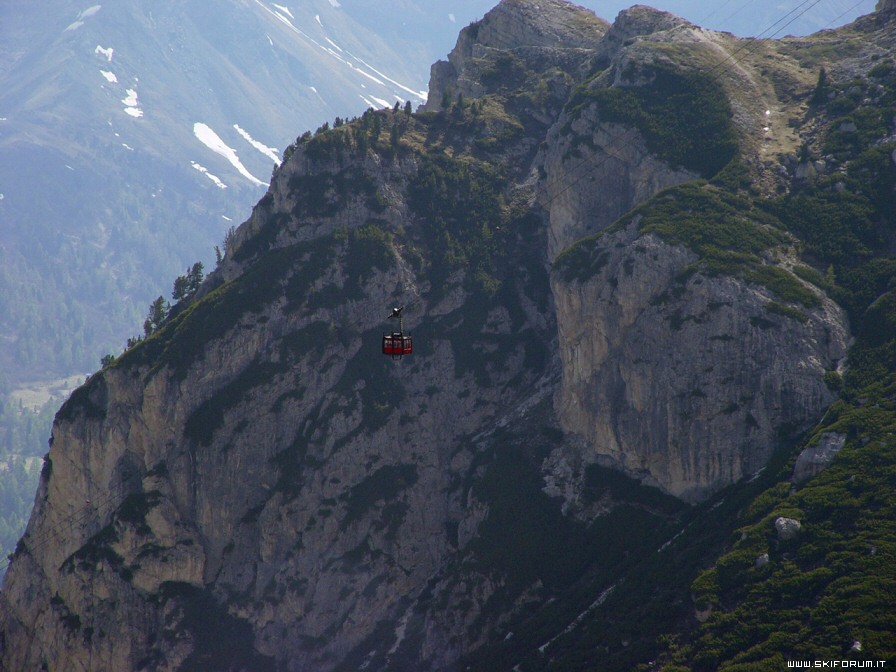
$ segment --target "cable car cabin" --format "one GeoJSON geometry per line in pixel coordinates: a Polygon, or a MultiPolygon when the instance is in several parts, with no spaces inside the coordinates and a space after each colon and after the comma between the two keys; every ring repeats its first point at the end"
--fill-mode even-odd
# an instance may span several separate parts
{"type": "Polygon", "coordinates": [[[389,355],[394,358],[412,354],[412,337],[409,335],[405,335],[401,332],[392,332],[391,335],[383,335],[382,346],[382,354],[389,355]]]}

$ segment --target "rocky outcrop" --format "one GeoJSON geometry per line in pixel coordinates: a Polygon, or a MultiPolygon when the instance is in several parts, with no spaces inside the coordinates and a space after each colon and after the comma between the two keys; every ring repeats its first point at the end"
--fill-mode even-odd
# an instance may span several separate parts
{"type": "Polygon", "coordinates": [[[423,109],[435,111],[441,110],[443,97],[446,93],[452,102],[459,94],[467,98],[475,98],[495,89],[516,87],[523,72],[519,60],[540,73],[552,67],[573,71],[580,67],[593,50],[607,28],[607,24],[588,10],[562,0],[503,0],[482,19],[461,30],[456,46],[445,61],[437,61],[431,68],[428,100],[423,109]]]}
{"type": "MultiPolygon", "coordinates": [[[[428,286],[384,231],[411,221],[404,195],[418,163],[375,159],[350,164],[346,155],[328,163],[309,159],[312,149],[303,147],[276,175],[269,193],[237,235],[226,262],[207,283],[202,301],[181,311],[166,330],[125,355],[115,367],[99,373],[64,406],[54,426],[53,445],[34,516],[4,591],[7,638],[18,629],[64,632],[3,652],[4,669],[40,669],[59,650],[74,669],[189,669],[198,657],[236,655],[208,639],[197,604],[231,604],[216,627],[232,629],[238,665],[267,670],[271,660],[289,660],[288,669],[332,669],[386,622],[399,623],[461,542],[448,531],[475,527],[482,512],[463,509],[456,486],[471,459],[460,439],[480,432],[518,396],[506,392],[511,380],[536,379],[541,372],[524,368],[527,335],[513,336],[504,307],[483,317],[506,351],[487,355],[494,368],[476,375],[458,373],[461,341],[467,295],[457,278],[448,280],[444,299],[435,303],[427,320],[450,324],[420,343],[419,359],[397,363],[376,353],[387,308],[395,301],[409,303],[428,286]],[[340,200],[309,202],[304,183],[326,175],[340,200]],[[371,196],[388,183],[389,207],[371,196]]],[[[421,651],[438,651],[449,662],[466,649],[442,645],[465,634],[477,611],[417,639],[421,651]]],[[[483,603],[496,588],[485,579],[467,576],[457,601],[476,590],[483,603]]],[[[421,325],[422,305],[404,319],[407,332],[421,325]]],[[[387,670],[390,650],[394,640],[379,654],[387,670]]]]}
{"type": "Polygon", "coordinates": [[[846,434],[830,432],[822,435],[819,439],[817,444],[808,447],[801,451],[796,461],[791,479],[794,484],[802,484],[822,471],[831,464],[845,444],[846,434]]]}
{"type": "Polygon", "coordinates": [[[570,270],[555,272],[551,278],[556,301],[563,380],[555,400],[562,428],[581,438],[593,461],[619,469],[688,501],[696,501],[726,485],[755,473],[766,464],[785,426],[797,431],[815,422],[824,408],[835,398],[821,378],[845,356],[848,333],[842,312],[827,299],[821,308],[806,311],[804,321],[772,312],[766,307],[776,299],[768,290],[733,277],[685,272],[697,256],[683,247],[670,245],[653,234],[640,234],[636,217],[626,229],[596,239],[589,258],[596,260],[581,279],[570,270]]]}
{"type": "Polygon", "coordinates": [[[798,536],[802,527],[801,522],[795,519],[784,517],[778,517],[774,522],[774,527],[779,541],[790,541],[798,536]]]}
{"type": "Polygon", "coordinates": [[[573,243],[606,227],[638,204],[646,201],[663,189],[694,179],[697,175],[691,171],[673,168],[652,154],[641,135],[616,123],[602,122],[596,109],[590,107],[574,119],[564,115],[552,131],[544,159],[545,179],[543,183],[542,199],[549,211],[548,254],[551,260],[573,243]]]}

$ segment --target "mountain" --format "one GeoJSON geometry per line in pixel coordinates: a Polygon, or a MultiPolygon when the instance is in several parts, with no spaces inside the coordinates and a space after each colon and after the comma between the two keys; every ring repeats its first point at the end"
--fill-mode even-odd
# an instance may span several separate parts
{"type": "MultiPolygon", "coordinates": [[[[427,66],[449,49],[455,26],[481,16],[491,5],[483,0],[466,0],[440,6],[408,0],[388,5],[362,0],[305,2],[300,8],[276,3],[223,1],[215,5],[165,2],[151,9],[132,2],[93,6],[64,0],[41,4],[12,0],[0,6],[0,195],[0,308],[5,316],[0,343],[0,393],[91,370],[102,355],[119,350],[141,322],[151,300],[170,291],[166,283],[199,259],[209,268],[215,259],[213,250],[262,193],[282,150],[306,128],[399,102],[423,103],[427,66]]],[[[745,35],[786,26],[793,31],[835,25],[844,15],[830,17],[821,6],[789,12],[780,23],[738,13],[715,18],[745,35]]],[[[668,8],[692,19],[714,17],[702,7],[680,2],[668,8]]],[[[625,5],[590,5],[610,18],[625,5]]]]}
{"type": "MultiPolygon", "coordinates": [[[[41,4],[11,0],[0,4],[0,311],[0,492],[9,497],[36,488],[36,477],[17,483],[12,465],[44,455],[52,416],[67,395],[107,353],[120,353],[128,339],[140,335],[147,308],[157,296],[170,297],[173,279],[200,260],[209,270],[215,261],[214,249],[259,198],[284,150],[303,130],[404,99],[422,103],[429,63],[449,49],[456,36],[456,22],[480,16],[490,5],[482,0],[454,2],[453,14],[425,12],[423,3],[307,2],[300,7],[254,2],[185,3],[92,5],[59,0],[41,4]]],[[[0,507],[0,556],[13,549],[30,511],[30,494],[21,508],[0,507]]]]}
{"type": "MultiPolygon", "coordinates": [[[[262,194],[284,149],[300,132],[337,117],[410,100],[415,106],[425,100],[425,68],[439,53],[427,42],[435,24],[448,23],[448,17],[428,18],[418,10],[412,15],[414,32],[395,41],[399,26],[385,32],[369,8],[354,13],[336,3],[321,0],[296,7],[258,2],[156,3],[152,8],[133,2],[88,6],[66,0],[57,0],[50,6],[26,2],[3,3],[4,47],[0,61],[0,163],[3,335],[0,359],[7,390],[25,382],[92,370],[100,354],[119,351],[152,298],[171,292],[166,283],[198,259],[211,266],[214,246],[262,194]]],[[[391,14],[379,11],[380,24],[391,14]]]]}
{"type": "Polygon", "coordinates": [[[149,333],[77,389],[57,414],[31,521],[10,562],[0,595],[0,665],[3,669],[228,670],[621,670],[657,666],[667,669],[769,669],[791,659],[885,660],[896,652],[892,615],[896,458],[896,127],[896,8],[888,1],[852,25],[806,38],[741,40],[638,5],[609,22],[562,0],[507,0],[462,31],[447,60],[434,65],[423,109],[383,109],[301,136],[288,146],[250,217],[229,236],[217,269],[149,327],[149,333]],[[402,305],[415,353],[397,360],[378,353],[391,308],[402,305]]]}

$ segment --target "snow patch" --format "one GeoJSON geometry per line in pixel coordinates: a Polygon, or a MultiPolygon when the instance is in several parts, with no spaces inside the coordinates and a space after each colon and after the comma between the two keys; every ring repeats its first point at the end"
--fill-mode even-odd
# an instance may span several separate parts
{"type": "Polygon", "coordinates": [[[99,45],[97,45],[93,53],[105,56],[108,62],[111,62],[112,60],[114,49],[112,48],[105,48],[99,45]]]}
{"type": "Polygon", "coordinates": [[[76,21],[67,26],[64,32],[72,31],[76,30],[85,24],[84,23],[83,21],[76,21]]]}
{"type": "Polygon", "coordinates": [[[450,22],[452,23],[456,23],[456,18],[454,14],[453,13],[449,13],[448,16],[450,22]]]}
{"type": "Polygon", "coordinates": [[[234,124],[233,127],[247,142],[260,152],[269,158],[278,166],[280,165],[279,154],[278,150],[275,148],[269,147],[254,139],[248,132],[241,128],[238,124],[234,124]]]}
{"type": "Polygon", "coordinates": [[[287,15],[292,19],[295,20],[294,16],[289,9],[290,8],[280,5],[273,3],[272,2],[272,6],[279,10],[283,13],[287,15]]]}
{"type": "MultiPolygon", "coordinates": [[[[324,39],[332,46],[327,46],[319,42],[295,26],[285,15],[266,6],[259,0],[255,0],[256,4],[265,11],[287,26],[294,32],[348,66],[355,72],[381,86],[386,86],[386,81],[422,100],[426,101],[428,93],[424,91],[415,91],[385,75],[371,66],[366,62],[341,48],[328,38],[324,39]],[[380,79],[364,69],[353,64],[340,54],[350,57],[369,70],[382,78],[380,79]]],[[[340,7],[339,3],[335,0],[330,0],[331,6],[340,7]]],[[[320,15],[315,15],[315,20],[322,26],[320,15]]]]}
{"type": "Polygon", "coordinates": [[[280,20],[295,30],[295,27],[287,16],[279,12],[274,12],[274,15],[280,20]]]}
{"type": "Polygon", "coordinates": [[[124,112],[127,114],[135,118],[143,117],[143,111],[139,106],[137,93],[135,89],[126,89],[127,97],[120,101],[125,105],[124,112]]]}
{"type": "Polygon", "coordinates": [[[190,163],[192,167],[208,177],[211,180],[221,189],[226,189],[227,187],[218,177],[212,174],[203,166],[194,161],[190,163]]]}
{"type": "Polygon", "coordinates": [[[352,55],[353,58],[387,81],[407,92],[410,93],[424,101],[426,101],[428,95],[428,91],[415,91],[391,78],[379,71],[359,57],[352,55]]]}
{"type": "Polygon", "coordinates": [[[330,3],[332,7],[337,8],[338,8],[341,6],[338,0],[329,0],[330,3]]]}
{"type": "Polygon", "coordinates": [[[130,151],[134,151],[134,149],[132,147],[125,143],[122,143],[122,147],[130,151]]]}
{"type": "Polygon", "coordinates": [[[113,72],[102,70],[100,72],[105,79],[110,83],[117,83],[118,81],[117,76],[113,72]]]}
{"type": "Polygon", "coordinates": [[[239,173],[252,182],[261,186],[266,186],[266,184],[251,174],[245,167],[240,160],[235,150],[227,145],[217,134],[217,133],[206,124],[198,122],[194,124],[193,131],[198,140],[211,150],[224,158],[233,165],[239,173]]]}
{"type": "Polygon", "coordinates": [[[391,107],[391,104],[387,101],[380,98],[371,96],[374,101],[382,108],[387,108],[391,107]]]}
{"type": "Polygon", "coordinates": [[[302,34],[300,30],[297,29],[287,16],[277,11],[272,11],[267,8],[263,8],[269,12],[280,21],[291,29],[295,32],[302,34]]]}
{"type": "MultiPolygon", "coordinates": [[[[385,84],[382,80],[378,79],[372,75],[346,61],[346,65],[354,71],[382,86],[385,86],[385,84]]],[[[360,60],[361,59],[355,59],[360,60]]]]}

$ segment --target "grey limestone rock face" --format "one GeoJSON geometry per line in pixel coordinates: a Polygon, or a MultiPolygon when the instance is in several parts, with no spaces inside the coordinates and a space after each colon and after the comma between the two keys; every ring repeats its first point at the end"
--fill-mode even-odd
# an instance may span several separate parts
{"type": "Polygon", "coordinates": [[[803,483],[819,473],[829,466],[845,444],[846,434],[830,432],[823,434],[817,445],[805,448],[798,456],[791,479],[794,484],[799,484],[803,483]]]}
{"type": "Polygon", "coordinates": [[[544,156],[545,179],[542,186],[544,199],[548,204],[550,222],[547,241],[549,258],[553,260],[565,249],[580,239],[603,229],[638,204],[646,201],[663,189],[695,179],[696,175],[684,169],[673,168],[651,154],[640,134],[628,131],[618,124],[600,121],[598,112],[590,107],[573,120],[564,113],[549,135],[549,143],[544,156]]]}
{"type": "Polygon", "coordinates": [[[824,372],[845,356],[848,333],[842,311],[827,299],[819,309],[807,310],[805,322],[769,312],[765,306],[775,298],[768,290],[733,277],[682,273],[695,257],[685,248],[668,244],[652,234],[639,234],[636,221],[623,230],[602,236],[594,245],[600,269],[584,280],[553,273],[563,377],[555,402],[562,428],[581,438],[595,461],[620,469],[671,494],[693,502],[760,470],[772,453],[783,424],[805,429],[834,398],[822,380],[824,372]]]}
{"type": "Polygon", "coordinates": [[[574,69],[580,67],[584,59],[595,47],[608,26],[590,11],[562,0],[503,0],[481,20],[461,30],[456,46],[450,53],[447,61],[438,61],[432,65],[428,99],[423,109],[438,111],[441,107],[443,94],[448,92],[452,100],[460,93],[467,99],[480,96],[493,88],[506,85],[510,70],[502,76],[494,65],[501,61],[508,62],[520,58],[530,67],[541,71],[558,65],[561,69],[574,69]],[[569,52],[578,52],[576,60],[569,61],[569,52]]]}

